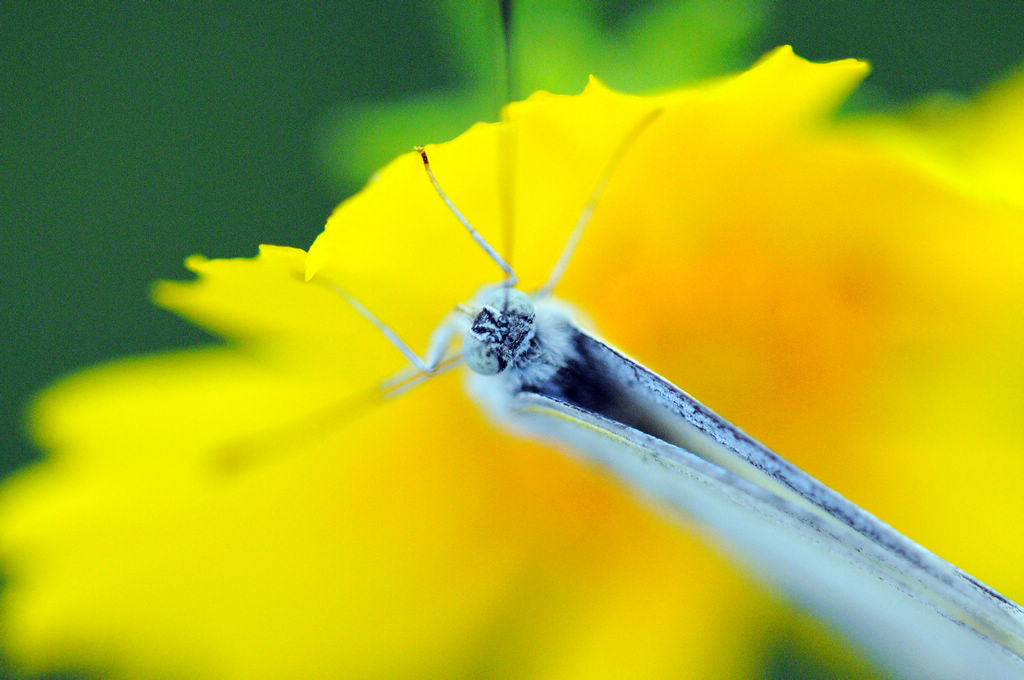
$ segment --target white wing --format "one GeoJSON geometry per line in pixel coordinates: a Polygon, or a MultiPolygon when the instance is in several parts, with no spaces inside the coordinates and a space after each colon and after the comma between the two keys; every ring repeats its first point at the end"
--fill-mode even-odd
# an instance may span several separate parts
{"type": "Polygon", "coordinates": [[[910,540],[777,455],[673,385],[588,334],[575,329],[573,340],[578,357],[546,383],[525,386],[503,401],[488,400],[494,415],[512,427],[554,441],[599,463],[637,491],[674,514],[696,522],[712,540],[807,607],[822,614],[902,676],[925,678],[1024,678],[1024,610],[994,590],[910,540]]]}

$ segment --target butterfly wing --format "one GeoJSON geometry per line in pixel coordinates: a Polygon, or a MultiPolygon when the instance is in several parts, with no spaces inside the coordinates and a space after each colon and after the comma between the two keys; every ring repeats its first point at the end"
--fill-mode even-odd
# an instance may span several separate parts
{"type": "Polygon", "coordinates": [[[673,515],[695,522],[713,541],[801,603],[822,614],[873,651],[878,660],[922,678],[1024,678],[1024,612],[1021,607],[909,539],[783,459],[667,381],[592,336],[577,330],[574,341],[587,377],[578,368],[562,377],[562,382],[592,380],[596,386],[562,385],[549,389],[535,387],[515,394],[500,417],[514,428],[552,440],[598,464],[673,515]],[[599,394],[597,399],[566,395],[599,394]]]}

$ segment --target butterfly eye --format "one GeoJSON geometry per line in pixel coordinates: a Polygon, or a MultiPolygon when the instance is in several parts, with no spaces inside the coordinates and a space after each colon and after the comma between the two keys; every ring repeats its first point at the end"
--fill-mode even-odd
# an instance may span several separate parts
{"type": "Polygon", "coordinates": [[[478,339],[468,334],[463,338],[462,349],[462,354],[468,367],[476,373],[483,375],[495,375],[504,370],[507,364],[492,344],[478,339]]]}

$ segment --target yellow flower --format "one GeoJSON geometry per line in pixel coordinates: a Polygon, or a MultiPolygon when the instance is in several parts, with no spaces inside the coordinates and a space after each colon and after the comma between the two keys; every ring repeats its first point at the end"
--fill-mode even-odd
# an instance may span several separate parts
{"type": "MultiPolygon", "coordinates": [[[[378,404],[366,391],[404,367],[404,358],[324,282],[341,284],[420,350],[444,313],[501,274],[479,251],[434,194],[414,154],[386,166],[366,189],[339,207],[310,251],[264,246],[256,259],[188,261],[198,281],[158,285],[157,302],[230,340],[228,346],[125,361],[68,378],[43,394],[33,409],[34,434],[49,456],[7,483],[0,498],[0,554],[7,578],[2,625],[5,649],[31,669],[84,666],[119,677],[260,678],[353,677],[749,677],[763,660],[760,637],[781,615],[775,605],[700,541],[648,512],[607,479],[547,447],[493,431],[463,393],[457,371],[444,374],[394,400],[378,404]]],[[[911,142],[828,123],[827,114],[867,71],[861,62],[809,64],[781,48],[744,74],[655,98],[614,94],[595,81],[578,97],[539,94],[510,108],[508,124],[475,127],[451,143],[428,149],[440,183],[489,240],[508,252],[527,289],[543,280],[613,150],[648,111],[663,110],[618,166],[558,294],[580,308],[610,340],[885,520],[1018,600],[1024,593],[1018,532],[1024,463],[1017,454],[1024,393],[1024,216],[1019,203],[981,196],[911,158],[911,142]],[[512,218],[514,241],[506,244],[501,226],[512,218]]]]}

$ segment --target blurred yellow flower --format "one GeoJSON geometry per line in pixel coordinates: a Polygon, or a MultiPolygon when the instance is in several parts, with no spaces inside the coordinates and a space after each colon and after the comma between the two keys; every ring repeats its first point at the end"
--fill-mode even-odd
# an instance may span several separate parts
{"type": "MultiPolygon", "coordinates": [[[[386,166],[363,191],[338,207],[311,251],[264,246],[256,259],[188,261],[198,280],[157,286],[157,302],[230,340],[230,345],[125,361],[76,375],[45,391],[33,408],[33,434],[49,453],[45,460],[5,483],[0,501],[0,554],[7,579],[1,623],[5,650],[30,669],[84,667],[116,677],[263,678],[354,677],[750,677],[764,661],[761,632],[781,620],[780,608],[699,541],[640,507],[609,480],[541,446],[495,432],[482,421],[452,371],[386,403],[367,403],[366,391],[403,367],[404,360],[369,324],[319,280],[341,283],[419,349],[444,313],[499,275],[437,199],[413,153],[386,166]]],[[[655,107],[664,111],[619,165],[559,291],[615,343],[864,507],[1017,600],[1024,596],[1020,449],[1024,385],[1024,215],[1020,202],[965,189],[906,133],[882,134],[828,121],[828,114],[867,71],[859,61],[809,64],[782,47],[743,74],[659,97],[628,97],[593,83],[578,97],[538,94],[509,108],[509,123],[477,126],[452,142],[429,149],[439,181],[486,237],[509,252],[527,288],[543,280],[608,157],[636,122],[655,107]],[[504,243],[501,224],[514,215],[514,242],[504,243]]]]}

